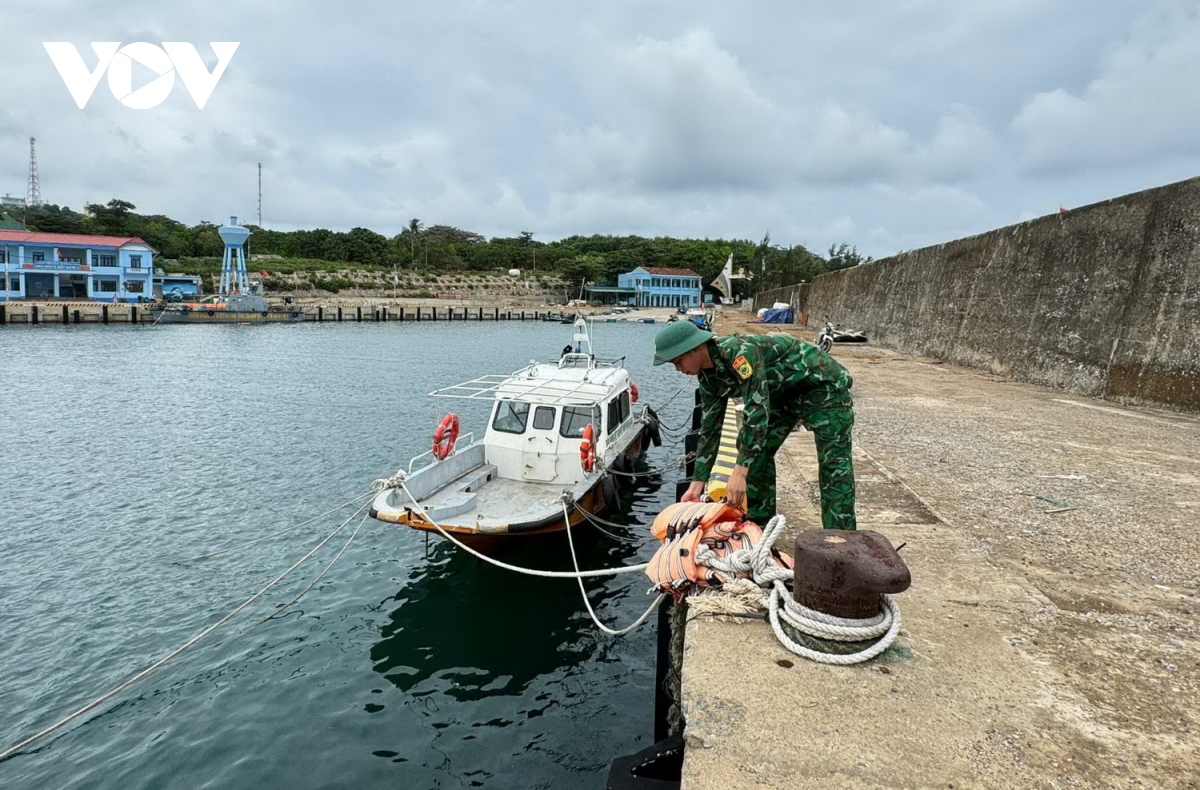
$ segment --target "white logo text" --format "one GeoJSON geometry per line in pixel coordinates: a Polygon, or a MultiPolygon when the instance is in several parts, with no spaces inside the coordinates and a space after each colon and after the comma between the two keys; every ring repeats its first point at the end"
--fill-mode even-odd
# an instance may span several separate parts
{"type": "Polygon", "coordinates": [[[211,42],[210,46],[217,57],[217,63],[212,72],[208,71],[195,47],[186,42],[163,42],[161,47],[143,42],[130,43],[123,46],[118,42],[92,42],[91,46],[98,59],[95,69],[89,69],[73,44],[64,42],[43,42],[44,46],[80,110],[85,107],[106,70],[110,90],[122,104],[133,109],[150,109],[162,103],[172,91],[177,73],[199,109],[203,109],[237,49],[240,42],[211,42]],[[149,82],[136,90],[133,89],[133,66],[135,62],[157,75],[149,82]]]}

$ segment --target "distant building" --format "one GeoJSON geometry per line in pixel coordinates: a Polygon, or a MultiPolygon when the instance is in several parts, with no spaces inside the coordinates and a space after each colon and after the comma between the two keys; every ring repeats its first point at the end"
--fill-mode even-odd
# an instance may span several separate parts
{"type": "Polygon", "coordinates": [[[641,307],[695,307],[700,305],[701,293],[701,276],[689,269],[650,267],[639,267],[630,272],[618,275],[618,287],[624,289],[633,289],[633,295],[629,303],[641,307]]]}
{"type": "Polygon", "coordinates": [[[26,200],[22,197],[18,197],[7,193],[0,197],[0,208],[11,208],[24,209],[26,206],[26,200]]]}
{"type": "Polygon", "coordinates": [[[176,298],[184,300],[198,299],[202,294],[202,280],[200,276],[177,273],[155,273],[153,280],[153,294],[156,299],[165,298],[172,300],[176,298]]]}
{"type": "Polygon", "coordinates": [[[4,279],[0,286],[0,297],[7,299],[49,298],[92,299],[107,301],[136,301],[140,298],[149,299],[152,295],[152,259],[155,251],[141,238],[9,230],[0,230],[0,261],[4,279]]]}
{"type": "Polygon", "coordinates": [[[589,285],[584,288],[588,303],[598,303],[602,305],[620,305],[633,304],[637,293],[636,289],[631,287],[618,287],[589,285]]]}

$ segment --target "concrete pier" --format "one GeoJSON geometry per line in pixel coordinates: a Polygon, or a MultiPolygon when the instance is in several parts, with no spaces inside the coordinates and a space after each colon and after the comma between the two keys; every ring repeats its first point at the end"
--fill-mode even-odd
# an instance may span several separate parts
{"type": "MultiPolygon", "coordinates": [[[[319,322],[460,321],[538,321],[559,312],[548,308],[449,304],[356,304],[352,306],[341,304],[314,304],[301,306],[305,321],[319,322]]],[[[12,301],[0,304],[0,324],[111,324],[150,323],[154,321],[149,304],[41,301],[12,301]]]]}
{"type": "MultiPolygon", "coordinates": [[[[784,651],[763,621],[688,616],[680,678],[686,747],[682,787],[686,790],[742,788],[1195,787],[1200,771],[1196,699],[1200,697],[1200,534],[1200,463],[1194,450],[1200,440],[1197,415],[1116,405],[867,345],[835,345],[833,353],[855,376],[855,453],[859,524],[901,543],[914,580],[912,589],[898,597],[905,625],[896,644],[879,659],[848,669],[814,664],[784,651]]],[[[780,507],[794,529],[818,528],[815,450],[810,433],[798,431],[779,453],[780,507]]],[[[795,328],[745,324],[748,315],[734,313],[718,330],[798,332],[795,328]]]]}

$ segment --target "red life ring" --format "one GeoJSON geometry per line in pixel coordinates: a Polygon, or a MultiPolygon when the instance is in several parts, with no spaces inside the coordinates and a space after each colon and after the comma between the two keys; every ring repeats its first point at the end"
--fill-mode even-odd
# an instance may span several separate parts
{"type": "Polygon", "coordinates": [[[432,453],[436,459],[443,460],[451,455],[459,434],[459,419],[456,413],[448,413],[442,420],[435,431],[433,439],[432,453]]]}
{"type": "Polygon", "coordinates": [[[590,423],[583,428],[580,450],[581,465],[584,472],[591,472],[595,466],[596,454],[594,442],[594,429],[590,423]]]}
{"type": "Polygon", "coordinates": [[[637,386],[632,382],[630,382],[631,401],[635,403],[639,400],[639,394],[637,386]]]}

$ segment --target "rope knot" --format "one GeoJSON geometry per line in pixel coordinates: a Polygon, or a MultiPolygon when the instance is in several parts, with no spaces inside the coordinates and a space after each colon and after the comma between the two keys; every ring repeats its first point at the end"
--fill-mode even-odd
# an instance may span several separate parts
{"type": "Polygon", "coordinates": [[[398,470],[395,474],[390,477],[384,478],[379,478],[373,481],[371,488],[372,491],[379,492],[391,489],[402,487],[407,477],[405,470],[398,470]]]}

